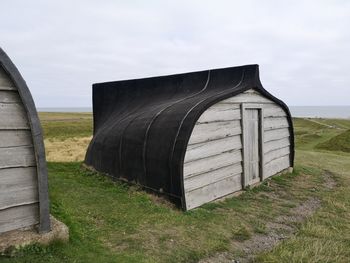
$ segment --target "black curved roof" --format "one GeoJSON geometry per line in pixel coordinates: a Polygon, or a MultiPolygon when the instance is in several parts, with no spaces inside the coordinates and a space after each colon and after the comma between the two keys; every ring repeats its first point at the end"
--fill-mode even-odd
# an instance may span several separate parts
{"type": "Polygon", "coordinates": [[[38,183],[40,224],[39,225],[39,232],[46,232],[50,231],[49,203],[48,190],[48,175],[46,162],[45,155],[45,150],[43,141],[42,130],[34,102],[28,87],[26,83],[16,67],[11,60],[4,51],[0,47],[0,64],[7,73],[17,88],[21,99],[27,114],[29,122],[31,128],[31,132],[33,141],[36,160],[37,167],[38,183]]]}
{"type": "Polygon", "coordinates": [[[87,152],[85,162],[88,166],[92,166],[98,171],[106,173],[113,177],[137,183],[152,190],[165,193],[181,202],[184,208],[183,187],[183,162],[188,141],[197,120],[204,111],[217,102],[240,93],[249,89],[255,89],[281,106],[287,113],[291,135],[291,164],[293,164],[294,154],[293,130],[291,116],[287,106],[264,89],[260,83],[258,65],[243,66],[148,78],[93,84],[93,91],[94,135],[87,152]]]}

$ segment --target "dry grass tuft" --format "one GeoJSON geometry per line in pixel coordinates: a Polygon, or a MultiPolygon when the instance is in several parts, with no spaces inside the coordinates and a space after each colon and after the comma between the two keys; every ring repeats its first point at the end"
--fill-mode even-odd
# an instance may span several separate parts
{"type": "Polygon", "coordinates": [[[47,160],[51,162],[70,162],[83,161],[85,157],[86,151],[92,137],[82,137],[80,138],[75,137],[69,138],[63,140],[54,138],[47,139],[45,140],[46,156],[47,160]]]}

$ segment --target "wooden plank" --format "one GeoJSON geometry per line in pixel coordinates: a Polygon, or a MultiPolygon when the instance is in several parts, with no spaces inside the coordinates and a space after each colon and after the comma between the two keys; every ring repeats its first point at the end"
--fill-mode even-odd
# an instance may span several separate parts
{"type": "Polygon", "coordinates": [[[265,174],[265,178],[269,177],[278,173],[290,167],[290,159],[288,154],[287,156],[283,156],[279,158],[272,161],[265,165],[264,170],[265,174]]]}
{"type": "Polygon", "coordinates": [[[185,163],[198,159],[206,158],[206,157],[215,155],[232,150],[237,150],[242,148],[241,137],[240,135],[236,135],[231,137],[227,137],[223,139],[216,140],[187,146],[187,150],[185,156],[185,163]]]}
{"type": "Polygon", "coordinates": [[[37,203],[33,204],[15,207],[3,210],[0,210],[0,233],[6,232],[12,230],[20,228],[27,227],[37,224],[39,221],[39,207],[37,203]]]}
{"type": "Polygon", "coordinates": [[[233,193],[242,189],[241,180],[241,174],[237,174],[224,179],[220,181],[214,183],[192,191],[190,192],[185,192],[186,205],[186,209],[189,210],[199,206],[203,204],[214,200],[227,195],[233,193]]]}
{"type": "Polygon", "coordinates": [[[286,147],[274,150],[271,151],[265,154],[265,158],[264,160],[265,164],[266,164],[273,160],[281,157],[287,155],[289,155],[290,151],[290,147],[288,146],[286,147]]]}
{"type": "Polygon", "coordinates": [[[286,117],[286,113],[279,105],[275,104],[268,104],[264,105],[264,118],[269,117],[286,117]]]}
{"type": "Polygon", "coordinates": [[[0,65],[0,90],[16,90],[16,88],[13,83],[11,79],[10,79],[8,75],[0,65]]]}
{"type": "Polygon", "coordinates": [[[21,101],[19,94],[17,91],[8,91],[0,90],[0,103],[20,103],[21,101]]]}
{"type": "Polygon", "coordinates": [[[0,130],[0,148],[3,147],[23,146],[30,146],[34,143],[32,143],[32,138],[31,131],[29,130],[0,130]]]}
{"type": "Polygon", "coordinates": [[[274,118],[270,117],[268,118],[264,118],[264,131],[275,129],[285,128],[289,127],[289,125],[286,117],[278,117],[274,118]]]}
{"type": "Polygon", "coordinates": [[[237,95],[228,99],[226,99],[224,103],[273,103],[273,101],[272,101],[267,98],[266,98],[259,93],[255,91],[252,92],[250,91],[246,92],[244,92],[237,95]]]}
{"type": "Polygon", "coordinates": [[[38,193],[37,176],[37,172],[36,167],[29,167],[25,168],[20,168],[0,169],[0,210],[11,207],[25,204],[34,203],[38,202],[38,193]]]}
{"type": "Polygon", "coordinates": [[[277,140],[271,141],[264,143],[264,153],[266,154],[271,151],[279,149],[286,147],[290,145],[290,142],[289,137],[287,138],[285,138],[277,140]]]}
{"type": "Polygon", "coordinates": [[[225,152],[221,154],[197,160],[190,162],[184,164],[184,178],[190,177],[196,175],[207,172],[238,163],[242,162],[242,155],[241,150],[236,150],[238,151],[233,151],[225,152]]]}
{"type": "Polygon", "coordinates": [[[29,129],[30,127],[29,125],[27,116],[25,111],[23,105],[19,104],[8,104],[0,103],[0,130],[3,129],[29,129]]]}
{"type": "Polygon", "coordinates": [[[264,134],[264,142],[268,142],[270,141],[277,140],[289,137],[290,135],[290,133],[289,128],[280,128],[282,129],[277,129],[265,131],[264,134]]]}
{"type": "Polygon", "coordinates": [[[6,168],[17,167],[24,167],[35,166],[36,164],[35,156],[34,154],[34,150],[32,146],[22,146],[20,147],[16,147],[0,148],[0,169],[6,168]]]}
{"type": "Polygon", "coordinates": [[[184,188],[186,192],[189,192],[195,190],[222,180],[226,178],[231,177],[237,174],[241,174],[242,172],[242,165],[240,162],[235,164],[220,168],[209,172],[203,173],[189,177],[184,180],[184,188]]]}
{"type": "Polygon", "coordinates": [[[241,124],[239,120],[237,121],[214,122],[206,123],[196,124],[193,130],[188,144],[190,145],[198,143],[206,142],[207,141],[216,140],[236,135],[241,134],[241,124]]]}
{"type": "Polygon", "coordinates": [[[217,103],[206,110],[200,117],[197,122],[199,123],[203,123],[219,121],[230,121],[237,120],[241,119],[241,112],[238,104],[233,104],[217,103]]]}

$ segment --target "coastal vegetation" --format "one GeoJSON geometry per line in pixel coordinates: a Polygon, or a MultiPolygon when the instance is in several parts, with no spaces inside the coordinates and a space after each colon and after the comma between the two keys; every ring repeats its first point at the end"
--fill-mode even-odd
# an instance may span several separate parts
{"type": "Polygon", "coordinates": [[[81,164],[92,133],[92,115],[76,113],[40,113],[45,135],[45,142],[48,160],[51,209],[52,214],[70,227],[70,243],[55,243],[48,246],[31,245],[20,249],[9,256],[0,256],[0,262],[197,262],[229,262],[233,260],[260,262],[347,262],[350,257],[350,132],[350,120],[294,118],[296,146],[296,165],[293,173],[276,176],[257,187],[247,190],[241,195],[205,205],[188,212],[183,212],[164,199],[122,182],[116,182],[104,176],[85,169],[81,164]],[[260,244],[267,244],[261,248],[260,244]]]}

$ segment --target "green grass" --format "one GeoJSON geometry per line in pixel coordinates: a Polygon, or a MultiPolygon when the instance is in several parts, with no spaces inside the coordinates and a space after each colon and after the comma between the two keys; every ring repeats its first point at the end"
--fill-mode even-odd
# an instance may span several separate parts
{"type": "Polygon", "coordinates": [[[350,153],[350,130],[348,130],[324,142],[317,145],[316,148],[321,149],[335,151],[341,151],[350,153]]]}
{"type": "Polygon", "coordinates": [[[304,165],[308,165],[322,169],[326,169],[335,172],[338,187],[332,191],[328,191],[322,192],[322,206],[310,219],[300,226],[299,232],[292,238],[283,242],[269,252],[261,254],[257,257],[256,262],[349,262],[350,254],[350,159],[349,155],[344,155],[337,153],[297,151],[297,163],[304,165]]]}
{"type": "Polygon", "coordinates": [[[310,118],[306,119],[298,118],[294,118],[293,122],[295,131],[295,140],[296,148],[304,150],[317,150],[316,146],[323,143],[340,134],[345,131],[348,127],[350,121],[343,120],[325,119],[312,119],[310,118]]]}
{"type": "Polygon", "coordinates": [[[2,262],[195,262],[199,259],[217,252],[229,249],[231,240],[242,240],[249,239],[255,232],[263,232],[264,226],[268,221],[292,208],[291,203],[296,205],[309,196],[309,190],[314,186],[309,182],[318,181],[320,175],[316,173],[310,173],[303,169],[291,175],[272,180],[270,186],[264,185],[249,191],[238,197],[230,198],[223,202],[212,203],[186,213],[172,207],[163,202],[157,202],[153,196],[135,187],[131,187],[123,183],[112,181],[108,178],[83,169],[80,163],[49,163],[51,212],[69,226],[71,235],[69,244],[54,244],[44,248],[37,246],[27,247],[13,258],[1,258],[2,262]],[[283,193],[283,198],[277,201],[270,200],[267,195],[272,191],[278,193],[283,193]]]}
{"type": "MultiPolygon", "coordinates": [[[[311,197],[318,197],[322,202],[322,207],[315,214],[299,227],[298,233],[290,239],[284,241],[270,251],[258,255],[256,262],[347,262],[350,257],[350,182],[350,153],[331,152],[329,147],[320,149],[316,146],[344,133],[350,126],[350,121],[315,119],[294,119],[297,145],[295,173],[276,177],[256,188],[250,189],[240,196],[227,199],[221,202],[209,203],[197,209],[184,213],[158,198],[135,187],[119,182],[115,182],[101,175],[88,171],[81,167],[81,163],[49,163],[49,173],[51,213],[70,227],[70,242],[65,244],[55,243],[46,247],[35,245],[25,247],[16,253],[14,257],[0,257],[0,262],[43,262],[47,263],[56,262],[194,262],[221,251],[231,251],[233,259],[237,255],[231,241],[239,242],[250,239],[253,235],[266,233],[266,224],[281,215],[287,215],[289,211],[311,197]],[[338,187],[332,191],[324,187],[322,173],[325,168],[335,173],[338,187]],[[277,195],[279,198],[271,198],[271,194],[277,195]]],[[[40,114],[46,138],[66,138],[91,136],[91,114],[40,114]]]]}
{"type": "Polygon", "coordinates": [[[314,120],[320,123],[324,124],[328,126],[333,126],[334,128],[345,129],[350,129],[350,123],[349,119],[329,119],[315,118],[317,119],[312,119],[310,120],[314,120]]]}
{"type": "Polygon", "coordinates": [[[39,114],[44,133],[44,138],[47,139],[55,138],[58,139],[63,139],[75,137],[87,137],[92,135],[92,113],[46,113],[44,112],[39,114]]]}
{"type": "Polygon", "coordinates": [[[349,262],[350,254],[350,155],[346,152],[350,145],[349,134],[350,120],[316,119],[317,122],[334,127],[325,127],[313,122],[313,120],[303,119],[295,119],[296,138],[297,142],[296,163],[303,166],[313,167],[313,169],[329,170],[336,174],[336,180],[338,185],[336,189],[323,192],[320,196],[322,201],[322,206],[310,219],[300,226],[299,232],[290,239],[283,242],[268,252],[260,254],[255,260],[255,262],[344,262],[349,262]]]}

